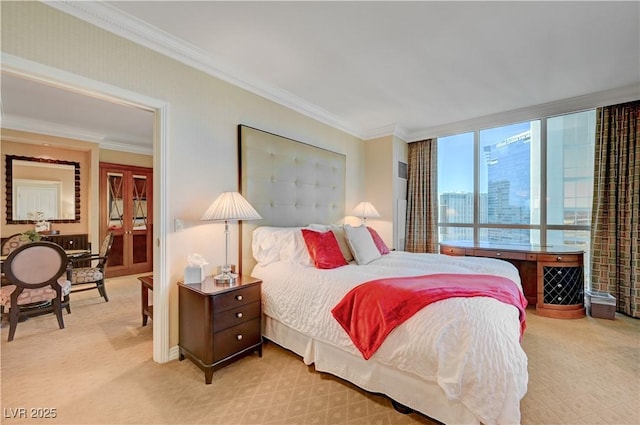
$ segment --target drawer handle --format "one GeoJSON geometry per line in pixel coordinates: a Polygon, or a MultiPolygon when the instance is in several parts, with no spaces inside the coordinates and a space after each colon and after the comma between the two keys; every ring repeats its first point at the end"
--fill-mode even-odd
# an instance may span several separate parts
{"type": "Polygon", "coordinates": [[[562,287],[562,284],[558,283],[560,284],[557,284],[558,289],[559,288],[562,287]]]}
{"type": "Polygon", "coordinates": [[[560,269],[557,274],[560,275],[562,275],[562,271],[560,269]]]}
{"type": "Polygon", "coordinates": [[[562,261],[562,256],[559,256],[555,259],[558,261],[562,261]]]}
{"type": "Polygon", "coordinates": [[[237,340],[241,340],[243,339],[243,335],[241,334],[237,334],[239,335],[236,335],[237,340]]]}
{"type": "Polygon", "coordinates": [[[243,317],[243,313],[242,312],[238,312],[237,314],[236,312],[236,316],[237,318],[241,318],[243,317]]]}
{"type": "Polygon", "coordinates": [[[238,295],[234,298],[237,298],[235,299],[239,301],[243,300],[243,296],[242,295],[238,295]]]}
{"type": "Polygon", "coordinates": [[[496,255],[497,256],[501,256],[501,252],[497,252],[496,255]]]}
{"type": "Polygon", "coordinates": [[[563,299],[561,298],[563,297],[559,296],[556,298],[560,301],[563,299]]]}

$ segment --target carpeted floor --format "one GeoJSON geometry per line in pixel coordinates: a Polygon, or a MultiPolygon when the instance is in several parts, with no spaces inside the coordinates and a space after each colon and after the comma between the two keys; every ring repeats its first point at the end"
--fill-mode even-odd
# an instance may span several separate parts
{"type": "MultiPolygon", "coordinates": [[[[188,360],[157,364],[152,361],[152,324],[141,328],[139,283],[134,276],[108,280],[109,303],[105,303],[96,291],[73,294],[71,315],[64,314],[66,329],[59,330],[54,315],[40,316],[19,324],[14,341],[6,343],[8,327],[3,324],[1,346],[1,424],[55,423],[60,424],[428,424],[433,422],[419,414],[404,415],[395,411],[385,397],[368,393],[329,375],[315,372],[296,356],[271,343],[265,346],[263,357],[248,356],[216,372],[211,385],[205,385],[203,373],[188,360]],[[33,414],[54,413],[56,418],[34,418],[33,414]],[[19,418],[24,409],[27,418],[19,418]]],[[[539,317],[530,309],[523,346],[529,357],[529,390],[522,402],[522,424],[638,424],[640,416],[640,321],[617,315],[615,320],[594,319],[560,320],[539,317]]]]}

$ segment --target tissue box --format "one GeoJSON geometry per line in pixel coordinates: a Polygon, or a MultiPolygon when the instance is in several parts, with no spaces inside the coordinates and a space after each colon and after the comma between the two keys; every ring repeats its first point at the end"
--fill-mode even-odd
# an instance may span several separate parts
{"type": "Polygon", "coordinates": [[[607,292],[593,291],[586,291],[587,305],[590,311],[590,316],[597,318],[602,318],[611,320],[615,319],[616,301],[615,297],[607,292]]]}
{"type": "Polygon", "coordinates": [[[195,283],[201,283],[205,279],[204,266],[186,266],[184,273],[184,283],[188,284],[195,283]]]}

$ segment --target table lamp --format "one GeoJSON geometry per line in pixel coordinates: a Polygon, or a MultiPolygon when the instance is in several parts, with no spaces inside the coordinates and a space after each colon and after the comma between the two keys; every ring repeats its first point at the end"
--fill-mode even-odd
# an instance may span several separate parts
{"type": "Polygon", "coordinates": [[[366,225],[368,217],[376,218],[381,216],[374,206],[370,202],[364,201],[358,204],[352,211],[352,213],[354,216],[362,218],[365,225],[366,225]]]}
{"type": "Polygon", "coordinates": [[[253,220],[262,218],[259,214],[239,192],[223,192],[209,207],[202,216],[200,220],[215,221],[224,221],[225,225],[225,263],[221,268],[221,272],[213,277],[216,284],[221,284],[234,285],[236,282],[237,275],[232,272],[228,259],[229,233],[229,221],[234,220],[253,220]]]}

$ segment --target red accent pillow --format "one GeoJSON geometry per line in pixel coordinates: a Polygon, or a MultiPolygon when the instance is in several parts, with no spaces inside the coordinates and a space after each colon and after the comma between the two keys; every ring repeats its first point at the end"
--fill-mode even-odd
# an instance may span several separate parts
{"type": "Polygon", "coordinates": [[[323,269],[327,269],[336,268],[347,264],[334,234],[331,230],[324,232],[319,232],[307,229],[301,229],[304,240],[311,258],[316,268],[323,269]]]}
{"type": "Polygon", "coordinates": [[[369,227],[367,227],[367,228],[371,235],[373,239],[375,244],[379,251],[381,255],[385,255],[389,253],[390,252],[388,248],[382,239],[379,235],[373,228],[369,227]]]}

